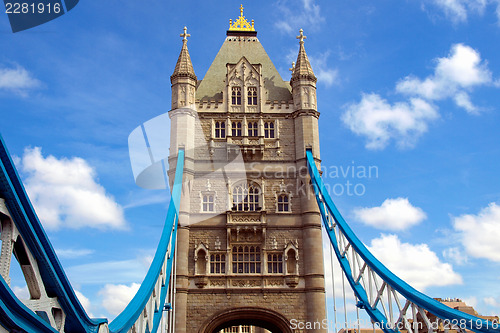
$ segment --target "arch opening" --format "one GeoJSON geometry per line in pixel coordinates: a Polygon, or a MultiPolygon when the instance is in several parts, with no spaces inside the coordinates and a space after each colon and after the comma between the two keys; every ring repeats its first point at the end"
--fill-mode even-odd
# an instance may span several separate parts
{"type": "Polygon", "coordinates": [[[290,326],[290,322],[284,316],[277,312],[272,310],[254,307],[244,307],[240,308],[232,308],[221,311],[208,319],[199,331],[201,333],[219,333],[230,327],[239,326],[252,326],[264,329],[255,333],[266,332],[265,330],[272,333],[292,333],[290,326]]]}

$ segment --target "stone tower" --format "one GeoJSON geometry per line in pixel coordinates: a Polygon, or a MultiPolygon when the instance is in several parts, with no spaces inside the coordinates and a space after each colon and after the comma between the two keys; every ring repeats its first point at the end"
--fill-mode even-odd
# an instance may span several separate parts
{"type": "MultiPolygon", "coordinates": [[[[170,161],[169,177],[172,182],[178,148],[184,148],[186,153],[183,191],[180,209],[177,253],[175,313],[176,333],[213,333],[221,331],[233,332],[229,327],[250,327],[252,332],[292,332],[290,321],[316,323],[326,319],[323,263],[320,214],[310,185],[306,164],[306,149],[311,149],[319,164],[318,113],[316,103],[316,80],[305,50],[302,29],[298,37],[300,48],[290,82],[283,81],[258,39],[253,20],[249,23],[245,18],[242,6],[240,17],[230,25],[226,38],[203,80],[197,80],[187,47],[187,31],[184,27],[182,50],[171,78],[172,90],[170,161]]],[[[322,327],[306,332],[327,332],[322,327]]]]}

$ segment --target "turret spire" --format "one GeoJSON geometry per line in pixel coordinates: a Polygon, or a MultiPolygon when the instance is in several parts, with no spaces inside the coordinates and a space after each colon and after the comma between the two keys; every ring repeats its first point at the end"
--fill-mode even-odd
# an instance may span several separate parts
{"type": "Polygon", "coordinates": [[[292,81],[300,78],[309,79],[315,82],[317,81],[307,56],[304,46],[304,41],[307,37],[303,35],[303,31],[301,28],[299,31],[299,36],[295,37],[299,40],[300,47],[299,45],[299,51],[298,55],[292,75],[292,81]]]}
{"type": "Polygon", "coordinates": [[[184,27],[184,33],[179,35],[184,39],[182,39],[183,45],[177,62],[173,73],[171,77],[171,81],[175,78],[180,76],[189,77],[195,80],[197,80],[187,47],[187,37],[190,37],[191,35],[187,33],[187,27],[184,27]]]}

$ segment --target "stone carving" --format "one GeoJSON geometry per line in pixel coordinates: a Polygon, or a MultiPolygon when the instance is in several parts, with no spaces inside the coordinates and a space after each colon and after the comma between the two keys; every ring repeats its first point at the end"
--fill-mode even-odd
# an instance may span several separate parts
{"type": "Polygon", "coordinates": [[[278,279],[268,279],[267,281],[267,285],[272,286],[283,286],[284,283],[282,278],[278,279]]]}
{"type": "Polygon", "coordinates": [[[258,287],[262,285],[262,281],[260,280],[255,279],[253,280],[237,279],[239,280],[232,280],[232,286],[237,287],[258,287]]]}

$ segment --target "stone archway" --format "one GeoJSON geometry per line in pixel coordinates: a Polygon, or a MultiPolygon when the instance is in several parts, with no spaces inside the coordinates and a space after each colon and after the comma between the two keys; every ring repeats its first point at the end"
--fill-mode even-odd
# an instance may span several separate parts
{"type": "Polygon", "coordinates": [[[238,325],[251,325],[264,328],[274,333],[292,333],[290,326],[290,322],[284,316],[277,312],[272,310],[254,307],[241,307],[239,308],[233,308],[220,311],[206,321],[199,330],[199,333],[215,333],[227,327],[238,325]]]}

